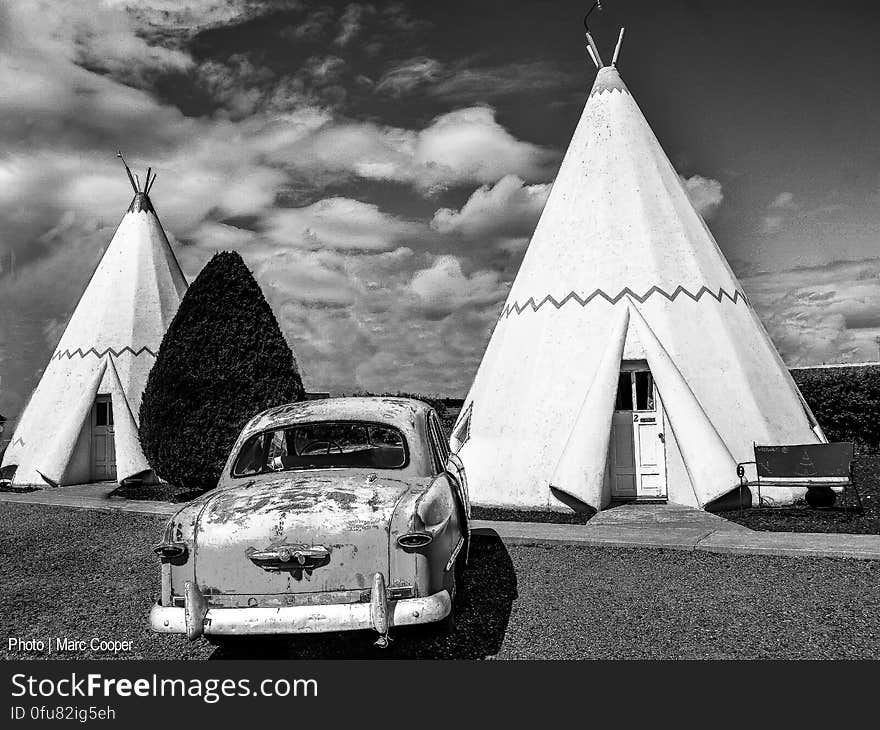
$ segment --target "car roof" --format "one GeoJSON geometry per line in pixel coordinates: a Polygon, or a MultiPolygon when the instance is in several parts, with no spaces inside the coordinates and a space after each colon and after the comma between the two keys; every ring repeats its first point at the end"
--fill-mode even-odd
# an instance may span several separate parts
{"type": "Polygon", "coordinates": [[[262,412],[250,421],[243,430],[242,436],[249,435],[266,429],[316,421],[338,420],[371,421],[396,427],[408,433],[415,430],[419,416],[424,416],[433,409],[425,402],[409,398],[387,397],[363,397],[330,398],[296,402],[274,407],[262,412]]]}

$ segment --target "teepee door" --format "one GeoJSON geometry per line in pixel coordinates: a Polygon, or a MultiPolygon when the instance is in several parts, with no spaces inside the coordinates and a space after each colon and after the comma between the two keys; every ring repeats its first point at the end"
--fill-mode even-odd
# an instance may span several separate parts
{"type": "Polygon", "coordinates": [[[113,414],[110,396],[98,396],[92,410],[92,480],[97,481],[116,480],[116,464],[113,414]]]}
{"type": "Polygon", "coordinates": [[[637,470],[638,498],[665,498],[666,492],[665,435],[663,428],[663,413],[650,371],[645,370],[632,372],[636,411],[633,417],[637,458],[636,465],[637,470]]]}
{"type": "Polygon", "coordinates": [[[666,483],[665,436],[664,431],[663,410],[650,372],[644,365],[637,369],[625,369],[620,372],[617,397],[612,422],[610,453],[612,497],[618,499],[665,499],[667,492],[666,483]]]}
{"type": "Polygon", "coordinates": [[[637,497],[637,479],[635,463],[634,434],[632,426],[632,411],[615,411],[612,421],[611,450],[611,474],[612,482],[611,487],[612,497],[618,499],[633,499],[637,497]]]}

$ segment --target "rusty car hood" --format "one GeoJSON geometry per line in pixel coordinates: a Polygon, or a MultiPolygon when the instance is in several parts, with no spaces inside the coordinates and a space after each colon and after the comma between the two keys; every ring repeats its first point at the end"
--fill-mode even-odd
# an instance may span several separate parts
{"type": "Polygon", "coordinates": [[[408,492],[423,489],[428,480],[392,478],[380,472],[364,470],[320,470],[265,475],[220,488],[204,501],[196,521],[195,576],[201,590],[208,594],[271,594],[351,590],[368,586],[371,575],[378,570],[388,575],[390,524],[397,504],[408,492]],[[270,571],[262,568],[249,557],[251,553],[290,545],[323,546],[330,552],[329,562],[311,571],[270,571]]]}

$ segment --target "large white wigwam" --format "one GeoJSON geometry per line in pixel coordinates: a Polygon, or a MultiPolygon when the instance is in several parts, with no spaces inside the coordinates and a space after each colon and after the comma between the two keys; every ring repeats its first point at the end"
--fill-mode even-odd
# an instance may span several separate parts
{"type": "MultiPolygon", "coordinates": [[[[614,499],[658,499],[701,508],[739,486],[735,464],[753,459],[752,444],[807,444],[826,440],[710,232],[614,65],[600,70],[450,440],[465,465],[473,504],[528,509],[603,509],[614,499]]],[[[775,500],[790,499],[804,490],[773,490],[775,500]]]]}
{"type": "Polygon", "coordinates": [[[148,195],[153,182],[149,170],[142,190],[126,169],[136,194],[100,261],[22,415],[3,460],[3,467],[17,465],[12,484],[51,486],[107,480],[123,481],[133,477],[149,479],[153,476],[138,440],[138,415],[143,392],[162,339],[188,286],[148,195]]]}

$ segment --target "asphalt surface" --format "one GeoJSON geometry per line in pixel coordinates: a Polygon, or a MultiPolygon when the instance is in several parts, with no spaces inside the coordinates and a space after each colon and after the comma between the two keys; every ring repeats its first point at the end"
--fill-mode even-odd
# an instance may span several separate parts
{"type": "MultiPolygon", "coordinates": [[[[0,658],[43,658],[46,652],[9,651],[8,638],[48,640],[62,637],[132,641],[119,658],[495,658],[508,659],[529,658],[877,658],[880,647],[880,561],[744,556],[648,549],[510,546],[491,538],[476,538],[469,574],[461,589],[454,622],[447,630],[399,629],[389,650],[374,649],[370,632],[287,639],[251,640],[218,649],[203,640],[191,643],[180,637],[153,635],[146,624],[147,614],[158,589],[158,567],[150,550],[162,524],[161,517],[75,510],[69,508],[7,504],[0,515],[0,658]]],[[[50,658],[108,658],[114,655],[87,649],[50,658]]]]}

